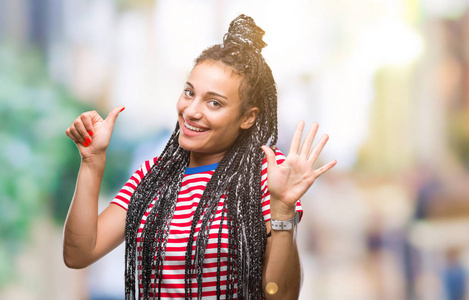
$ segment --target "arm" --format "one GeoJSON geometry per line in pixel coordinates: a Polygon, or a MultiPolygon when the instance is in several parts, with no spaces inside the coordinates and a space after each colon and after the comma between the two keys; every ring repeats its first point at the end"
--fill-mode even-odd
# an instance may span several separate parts
{"type": "MultiPolygon", "coordinates": [[[[274,152],[267,146],[262,147],[267,156],[268,170],[268,185],[271,196],[270,203],[270,210],[272,218],[279,221],[294,218],[297,200],[301,198],[319,176],[334,166],[337,161],[332,161],[317,170],[313,170],[313,165],[322,150],[328,139],[327,135],[323,136],[316,147],[311,150],[318,127],[316,123],[312,125],[300,150],[301,139],[305,123],[301,122],[297,125],[286,160],[282,164],[277,165],[274,152]]],[[[267,242],[264,260],[263,281],[264,292],[269,283],[276,283],[278,290],[275,294],[264,293],[267,300],[274,299],[298,299],[301,285],[301,267],[296,243],[295,229],[288,231],[273,231],[267,242]]],[[[267,222],[267,232],[271,230],[270,222],[267,222]]]]}
{"type": "Polygon", "coordinates": [[[264,257],[263,282],[262,283],[264,291],[265,299],[298,299],[301,285],[301,269],[298,251],[296,243],[296,229],[289,231],[271,231],[270,222],[266,222],[267,232],[271,232],[271,236],[267,241],[266,249],[264,257]],[[269,284],[275,283],[279,291],[272,295],[265,291],[272,286],[266,287],[269,284]]]}
{"type": "Polygon", "coordinates": [[[117,206],[110,204],[98,217],[98,197],[105,165],[106,155],[106,149],[109,143],[117,116],[124,107],[115,107],[104,121],[96,112],[87,112],[78,117],[66,131],[67,136],[75,142],[82,158],[75,191],[64,226],[63,245],[63,255],[65,264],[71,268],[83,268],[91,264],[119,245],[124,239],[126,211],[117,206]]]}

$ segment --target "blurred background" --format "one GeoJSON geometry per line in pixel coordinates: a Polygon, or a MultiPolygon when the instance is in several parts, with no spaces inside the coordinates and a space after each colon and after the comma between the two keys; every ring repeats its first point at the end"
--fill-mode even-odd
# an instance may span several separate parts
{"type": "Polygon", "coordinates": [[[302,200],[305,215],[297,233],[305,278],[300,299],[405,300],[469,300],[469,0],[334,0],[256,1],[200,0],[0,0],[0,198],[0,299],[123,299],[123,275],[124,257],[122,246],[85,270],[68,270],[63,263],[61,249],[63,224],[73,192],[80,159],[75,146],[63,132],[82,111],[95,109],[104,116],[116,105],[126,105],[126,110],[119,116],[109,150],[100,206],[104,208],[143,161],[159,154],[176,122],[175,105],[198,54],[208,46],[221,42],[231,20],[241,13],[251,15],[266,32],[264,55],[272,69],[279,88],[279,148],[286,152],[294,126],[300,118],[308,123],[319,122],[322,132],[330,134],[330,140],[321,157],[323,163],[335,158],[339,165],[318,180],[302,200]]]}

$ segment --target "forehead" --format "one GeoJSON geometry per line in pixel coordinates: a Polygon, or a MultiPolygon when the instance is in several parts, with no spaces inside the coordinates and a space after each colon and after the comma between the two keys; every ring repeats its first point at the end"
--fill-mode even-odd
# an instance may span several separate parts
{"type": "Polygon", "coordinates": [[[220,62],[205,60],[195,66],[192,71],[187,81],[192,84],[196,90],[199,90],[203,92],[214,92],[221,93],[227,96],[234,96],[239,97],[239,89],[242,79],[240,75],[234,72],[232,68],[220,62]]]}

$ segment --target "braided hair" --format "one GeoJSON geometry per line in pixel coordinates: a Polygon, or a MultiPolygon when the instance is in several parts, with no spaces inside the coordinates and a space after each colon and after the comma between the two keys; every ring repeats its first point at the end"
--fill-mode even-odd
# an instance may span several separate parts
{"type": "MultiPolygon", "coordinates": [[[[253,19],[241,14],[231,22],[222,44],[215,45],[203,51],[195,61],[195,65],[205,61],[222,62],[242,77],[239,90],[242,103],[240,114],[252,107],[257,107],[259,111],[255,123],[248,129],[241,131],[234,143],[224,156],[207,185],[195,210],[186,250],[185,263],[185,289],[186,299],[192,299],[192,281],[196,279],[198,290],[197,299],[202,298],[202,283],[204,256],[209,237],[209,231],[216,214],[220,199],[224,196],[221,220],[227,222],[228,234],[228,248],[226,286],[226,299],[232,299],[235,291],[240,299],[263,299],[262,282],[262,269],[264,252],[267,239],[261,204],[261,173],[264,154],[260,146],[269,143],[273,149],[277,141],[277,91],[271,70],[261,54],[261,49],[267,45],[262,40],[264,31],[256,25],[253,19]],[[194,236],[198,224],[201,225],[196,240],[194,236]],[[194,260],[192,258],[194,242],[195,246],[194,260]]],[[[189,163],[190,152],[179,146],[179,123],[176,127],[162,153],[136,189],[130,200],[126,218],[125,239],[125,289],[126,299],[135,299],[135,287],[137,239],[137,232],[143,216],[153,199],[158,198],[146,219],[141,235],[143,299],[160,297],[165,249],[172,219],[185,169],[189,163]]],[[[220,224],[218,235],[217,254],[217,300],[221,297],[220,281],[222,224],[220,224]]]]}

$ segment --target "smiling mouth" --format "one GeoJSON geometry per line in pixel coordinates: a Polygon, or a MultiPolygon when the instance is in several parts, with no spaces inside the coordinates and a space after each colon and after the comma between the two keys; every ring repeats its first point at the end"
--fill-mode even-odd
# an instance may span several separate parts
{"type": "Polygon", "coordinates": [[[204,129],[196,127],[189,125],[185,120],[184,122],[184,126],[188,129],[192,131],[199,132],[203,132],[208,131],[208,129],[204,129]]]}

